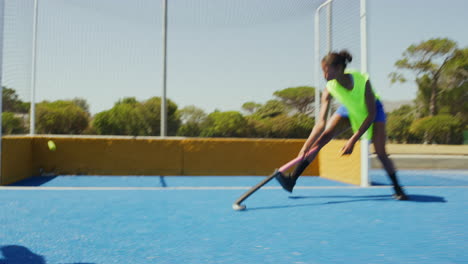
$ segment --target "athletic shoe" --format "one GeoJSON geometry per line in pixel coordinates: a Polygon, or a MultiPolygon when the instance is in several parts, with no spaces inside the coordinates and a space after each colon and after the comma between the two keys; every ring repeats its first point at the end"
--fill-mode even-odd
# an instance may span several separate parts
{"type": "Polygon", "coordinates": [[[395,190],[395,194],[393,194],[393,198],[397,200],[408,200],[408,198],[401,187],[398,186],[394,188],[395,190]]]}

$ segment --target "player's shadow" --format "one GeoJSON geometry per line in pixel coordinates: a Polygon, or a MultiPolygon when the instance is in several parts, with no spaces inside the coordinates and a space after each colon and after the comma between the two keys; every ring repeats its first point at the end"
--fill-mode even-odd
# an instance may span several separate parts
{"type": "MultiPolygon", "coordinates": [[[[336,199],[347,199],[345,200],[333,201],[321,202],[302,204],[284,205],[263,207],[250,208],[247,210],[254,210],[277,209],[281,209],[299,207],[319,206],[323,205],[336,204],[349,203],[369,201],[395,201],[391,195],[367,195],[363,196],[345,195],[334,195],[332,196],[289,196],[290,199],[302,200],[303,199],[321,199],[325,198],[336,199]]],[[[418,195],[412,194],[408,196],[408,200],[398,202],[410,202],[433,203],[445,203],[447,202],[444,197],[437,196],[423,195],[418,195]]]]}
{"type": "Polygon", "coordinates": [[[28,178],[9,185],[10,186],[35,186],[35,187],[44,185],[45,184],[50,181],[54,180],[57,176],[34,176],[29,178],[28,178]]]}
{"type": "Polygon", "coordinates": [[[161,187],[167,187],[167,182],[166,184],[165,177],[164,176],[160,176],[160,181],[161,187]]]}
{"type": "MultiPolygon", "coordinates": [[[[353,200],[339,201],[331,202],[327,202],[327,204],[332,203],[345,203],[349,202],[372,201],[377,201],[394,200],[392,196],[386,195],[372,195],[362,196],[340,195],[336,195],[332,196],[290,196],[289,199],[297,199],[320,198],[350,198],[353,200]]],[[[406,202],[414,202],[435,203],[445,203],[447,202],[444,197],[437,196],[425,195],[409,194],[411,195],[407,195],[408,199],[406,202]]]]}
{"type": "MultiPolygon", "coordinates": [[[[15,245],[0,246],[0,251],[4,258],[0,258],[0,264],[47,264],[47,263],[44,257],[40,255],[34,253],[29,249],[23,246],[15,245]]],[[[95,264],[93,263],[66,263],[69,264],[95,264]]]]}
{"type": "Polygon", "coordinates": [[[0,264],[46,264],[45,258],[42,256],[34,253],[27,248],[22,246],[14,245],[8,245],[0,247],[0,251],[3,255],[4,258],[0,259],[0,264]]]}

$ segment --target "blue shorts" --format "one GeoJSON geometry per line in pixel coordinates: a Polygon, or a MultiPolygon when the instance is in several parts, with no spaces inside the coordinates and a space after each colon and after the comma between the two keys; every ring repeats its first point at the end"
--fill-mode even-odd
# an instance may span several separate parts
{"type": "MultiPolygon", "coordinates": [[[[376,116],[374,122],[386,122],[386,116],[382,103],[378,100],[376,100],[376,116]]],[[[342,117],[350,118],[349,117],[348,111],[345,106],[341,105],[337,110],[335,113],[342,117]]]]}

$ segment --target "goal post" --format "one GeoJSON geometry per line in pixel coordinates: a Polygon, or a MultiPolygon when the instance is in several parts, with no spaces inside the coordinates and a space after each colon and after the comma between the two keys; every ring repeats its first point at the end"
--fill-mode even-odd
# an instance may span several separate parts
{"type": "Polygon", "coordinates": [[[2,95],[0,99],[0,126],[1,124],[0,131],[0,186],[2,183],[2,157],[3,131],[3,117],[2,119],[3,113],[3,40],[4,36],[3,31],[4,33],[4,18],[5,0],[0,0],[0,94],[2,95]]]}
{"type": "MultiPolygon", "coordinates": [[[[315,10],[314,25],[314,53],[315,61],[314,84],[316,88],[315,93],[315,120],[318,120],[320,107],[320,89],[326,86],[321,74],[321,59],[331,51],[345,49],[350,50],[354,57],[354,61],[358,58],[358,63],[353,63],[352,67],[360,69],[363,72],[368,72],[367,57],[367,17],[366,0],[354,0],[350,1],[330,0],[326,0],[315,10]]],[[[360,150],[361,156],[360,160],[361,172],[361,182],[360,186],[365,187],[370,186],[369,173],[369,140],[363,138],[360,142],[360,150]]]]}
{"type": "MultiPolygon", "coordinates": [[[[360,27],[361,35],[360,33],[361,41],[361,72],[368,72],[367,47],[367,10],[366,6],[367,6],[366,0],[360,0],[360,27]]],[[[369,140],[364,138],[361,141],[361,186],[366,187],[370,186],[369,171],[369,140]]]]}

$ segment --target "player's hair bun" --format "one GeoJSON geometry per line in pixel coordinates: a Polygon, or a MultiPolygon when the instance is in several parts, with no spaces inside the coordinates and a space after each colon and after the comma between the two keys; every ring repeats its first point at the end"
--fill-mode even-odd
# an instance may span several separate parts
{"type": "Polygon", "coordinates": [[[347,50],[343,50],[339,52],[339,56],[343,58],[343,60],[345,63],[346,64],[350,62],[352,62],[352,56],[347,50]]]}
{"type": "Polygon", "coordinates": [[[347,64],[352,61],[352,56],[347,50],[343,50],[339,52],[331,52],[322,59],[322,63],[326,63],[325,64],[334,66],[341,65],[345,68],[346,68],[347,64]]]}

